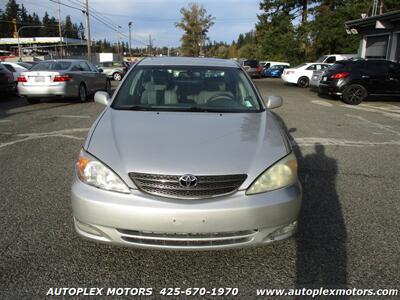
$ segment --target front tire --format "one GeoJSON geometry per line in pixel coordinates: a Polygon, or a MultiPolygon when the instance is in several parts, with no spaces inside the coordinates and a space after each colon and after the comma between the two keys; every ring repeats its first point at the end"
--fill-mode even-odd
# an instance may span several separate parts
{"type": "Polygon", "coordinates": [[[309,78],[304,76],[303,76],[299,78],[297,84],[299,87],[304,88],[308,87],[309,85],[309,78]]]}
{"type": "Polygon", "coordinates": [[[368,95],[368,93],[366,89],[361,85],[357,84],[351,84],[344,90],[343,95],[343,102],[350,105],[356,105],[360,104],[363,100],[365,100],[368,95]]]}
{"type": "Polygon", "coordinates": [[[81,103],[86,102],[87,98],[87,92],[86,87],[82,82],[79,87],[79,96],[78,96],[81,103]]]}
{"type": "Polygon", "coordinates": [[[122,79],[122,75],[120,73],[116,72],[113,74],[113,79],[116,81],[121,81],[122,79]]]}

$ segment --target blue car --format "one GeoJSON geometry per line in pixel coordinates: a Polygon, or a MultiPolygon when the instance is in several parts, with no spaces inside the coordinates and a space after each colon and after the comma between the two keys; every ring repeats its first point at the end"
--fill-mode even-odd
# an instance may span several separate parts
{"type": "Polygon", "coordinates": [[[265,70],[264,71],[264,77],[271,77],[280,78],[282,74],[284,69],[288,67],[287,65],[273,65],[273,66],[265,70]]]}

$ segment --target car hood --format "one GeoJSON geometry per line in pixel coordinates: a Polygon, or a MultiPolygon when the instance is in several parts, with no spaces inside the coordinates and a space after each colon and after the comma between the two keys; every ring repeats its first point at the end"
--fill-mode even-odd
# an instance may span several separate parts
{"type": "Polygon", "coordinates": [[[286,135],[273,115],[267,111],[259,113],[228,113],[224,114],[214,113],[127,111],[126,111],[107,108],[88,139],[86,145],[88,151],[114,170],[129,186],[135,187],[128,175],[129,172],[136,172],[175,175],[186,174],[209,175],[247,174],[248,178],[243,184],[241,188],[245,188],[263,171],[288,153],[290,149],[286,135]]]}

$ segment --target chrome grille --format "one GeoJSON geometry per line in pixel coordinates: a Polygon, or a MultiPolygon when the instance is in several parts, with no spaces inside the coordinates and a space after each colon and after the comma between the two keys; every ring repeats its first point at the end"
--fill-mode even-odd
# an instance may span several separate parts
{"type": "Polygon", "coordinates": [[[171,198],[194,199],[209,198],[231,193],[237,190],[247,177],[247,174],[227,175],[196,176],[198,181],[197,186],[188,188],[180,186],[179,181],[180,175],[165,175],[141,173],[135,173],[133,172],[128,174],[141,191],[151,194],[171,198]]]}
{"type": "Polygon", "coordinates": [[[117,230],[121,235],[121,239],[127,242],[144,245],[154,246],[179,247],[185,248],[186,247],[206,247],[242,244],[243,243],[251,242],[259,230],[250,230],[231,232],[201,233],[172,233],[150,232],[132,230],[118,229],[117,230]]]}

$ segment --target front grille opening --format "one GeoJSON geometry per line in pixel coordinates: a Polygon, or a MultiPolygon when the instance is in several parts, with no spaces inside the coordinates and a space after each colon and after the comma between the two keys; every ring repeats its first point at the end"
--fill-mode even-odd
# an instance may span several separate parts
{"type": "Polygon", "coordinates": [[[144,231],[117,229],[117,230],[121,235],[121,239],[127,242],[144,245],[156,246],[187,247],[201,247],[214,246],[233,245],[250,242],[258,232],[258,230],[249,230],[226,232],[202,233],[168,233],[144,231]]]}
{"type": "Polygon", "coordinates": [[[122,239],[125,241],[137,244],[147,245],[160,246],[169,246],[174,247],[172,246],[183,247],[200,247],[215,246],[232,245],[250,242],[251,238],[248,237],[232,239],[222,240],[168,240],[146,239],[136,238],[123,236],[122,239]]]}
{"type": "Polygon", "coordinates": [[[154,195],[172,198],[195,199],[207,198],[219,196],[231,193],[237,190],[247,177],[247,174],[221,175],[196,176],[198,180],[198,184],[194,187],[186,188],[180,186],[179,181],[180,175],[164,175],[132,172],[128,174],[132,180],[141,191],[154,195]]]}
{"type": "Polygon", "coordinates": [[[249,230],[241,231],[227,232],[205,233],[171,233],[151,232],[131,230],[121,229],[116,230],[122,234],[138,237],[146,237],[165,238],[184,239],[184,238],[207,239],[213,238],[240,237],[244,236],[253,235],[259,231],[255,230],[249,230]]]}

